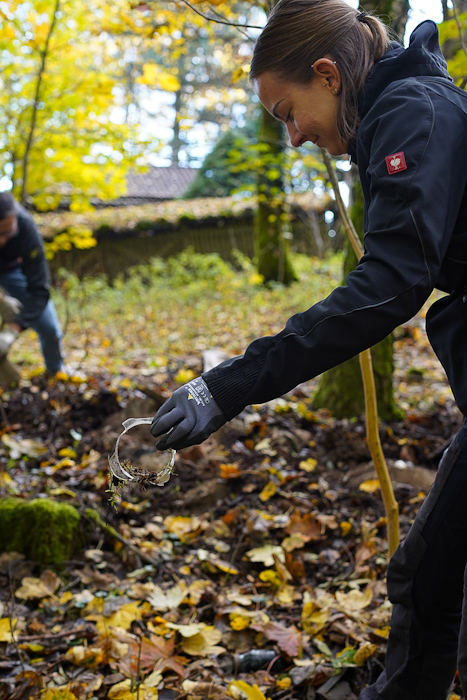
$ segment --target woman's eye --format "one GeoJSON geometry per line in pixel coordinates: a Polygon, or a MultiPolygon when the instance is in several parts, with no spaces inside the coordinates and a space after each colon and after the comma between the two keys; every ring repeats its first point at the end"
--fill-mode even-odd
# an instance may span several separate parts
{"type": "Polygon", "coordinates": [[[291,119],[291,110],[290,110],[285,120],[285,123],[288,123],[291,119]]]}

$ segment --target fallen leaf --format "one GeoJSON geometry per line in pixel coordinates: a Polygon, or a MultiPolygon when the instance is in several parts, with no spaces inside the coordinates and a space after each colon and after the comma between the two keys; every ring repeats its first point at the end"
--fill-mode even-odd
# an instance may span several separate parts
{"type": "Polygon", "coordinates": [[[277,489],[277,487],[275,483],[271,481],[269,481],[263,489],[259,495],[260,500],[263,502],[267,502],[276,493],[277,489]]]}
{"type": "Polygon", "coordinates": [[[240,680],[236,681],[232,681],[229,686],[230,691],[233,687],[239,690],[244,694],[236,697],[245,697],[249,700],[267,700],[266,696],[262,692],[256,684],[252,686],[245,682],[240,680]]]}
{"type": "Polygon", "coordinates": [[[270,545],[266,545],[262,547],[249,550],[246,555],[252,562],[264,564],[267,567],[274,565],[274,554],[281,562],[285,562],[285,556],[283,548],[280,546],[270,545]]]}
{"type": "Polygon", "coordinates": [[[378,479],[371,479],[373,480],[368,480],[363,482],[359,485],[359,489],[364,492],[370,493],[374,493],[380,489],[380,483],[378,479]]]}
{"type": "Polygon", "coordinates": [[[184,639],[181,647],[184,652],[193,656],[201,656],[216,655],[225,652],[225,648],[216,645],[222,639],[222,632],[213,626],[208,626],[203,629],[197,634],[184,639]]]}
{"type": "Polygon", "coordinates": [[[359,648],[356,652],[354,658],[354,662],[357,666],[361,666],[371,657],[375,654],[378,649],[377,645],[365,642],[359,648]]]}
{"type": "Polygon", "coordinates": [[[165,591],[159,586],[155,586],[153,591],[147,596],[147,600],[155,610],[162,612],[178,608],[187,595],[187,587],[185,581],[180,581],[177,585],[165,591]]]}
{"type": "Polygon", "coordinates": [[[302,647],[302,633],[293,625],[287,627],[281,623],[270,621],[265,626],[256,624],[251,625],[252,628],[263,633],[266,638],[277,643],[280,649],[286,653],[291,657],[295,657],[299,655],[302,647]]]}
{"type": "Polygon", "coordinates": [[[336,591],[336,600],[344,612],[349,612],[351,613],[363,610],[371,604],[373,597],[371,588],[368,585],[364,592],[363,592],[358,589],[352,589],[347,593],[340,591],[336,591]]]}
{"type": "Polygon", "coordinates": [[[39,457],[48,451],[48,448],[39,440],[27,438],[21,439],[17,438],[12,434],[5,434],[1,436],[2,443],[8,448],[11,458],[15,460],[20,459],[23,455],[34,459],[39,457]]]}
{"type": "Polygon", "coordinates": [[[50,570],[45,570],[40,578],[26,577],[22,579],[20,588],[15,591],[15,596],[21,599],[40,599],[48,597],[55,597],[55,592],[61,584],[61,580],[55,573],[50,570]]]}
{"type": "Polygon", "coordinates": [[[143,683],[138,686],[130,679],[126,679],[112,686],[107,693],[107,698],[110,700],[157,700],[158,696],[158,692],[156,688],[150,688],[143,683]]]}

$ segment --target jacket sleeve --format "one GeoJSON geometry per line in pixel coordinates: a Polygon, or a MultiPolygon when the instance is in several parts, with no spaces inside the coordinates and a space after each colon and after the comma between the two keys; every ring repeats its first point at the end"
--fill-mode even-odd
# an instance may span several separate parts
{"type": "Polygon", "coordinates": [[[455,221],[448,210],[452,203],[449,189],[451,185],[452,153],[447,155],[444,164],[439,162],[443,141],[443,120],[437,123],[434,106],[423,86],[416,84],[397,88],[382,96],[362,123],[359,136],[361,154],[358,161],[366,164],[360,175],[367,205],[365,252],[356,269],[347,276],[345,286],[336,288],[327,298],[308,309],[291,317],[282,331],[276,335],[254,340],[241,357],[228,360],[203,375],[216,401],[229,420],[251,403],[262,403],[285,393],[301,382],[308,380],[379,342],[397,326],[409,319],[419,310],[433,290],[455,221]],[[386,157],[404,152],[406,168],[390,174],[386,157]]]}
{"type": "Polygon", "coordinates": [[[21,268],[27,280],[27,289],[21,312],[15,321],[24,328],[28,327],[41,315],[47,304],[50,296],[49,287],[49,270],[41,238],[32,219],[27,214],[19,219],[21,242],[21,251],[22,257],[21,268]]]}

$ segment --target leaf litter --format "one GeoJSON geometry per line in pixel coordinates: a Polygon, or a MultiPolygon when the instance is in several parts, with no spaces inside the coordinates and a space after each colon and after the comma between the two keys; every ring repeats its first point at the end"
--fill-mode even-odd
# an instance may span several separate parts
{"type": "MultiPolygon", "coordinates": [[[[0,554],[0,699],[40,698],[44,700],[217,698],[290,699],[333,698],[333,687],[351,699],[378,676],[383,664],[390,617],[385,581],[387,547],[384,513],[377,488],[359,489],[373,478],[362,420],[336,420],[325,411],[312,411],[310,400],[312,384],[299,387],[281,400],[249,408],[203,444],[174,454],[169,481],[158,485],[156,476],[168,466],[166,456],[156,452],[146,418],[140,426],[133,420],[156,409],[146,395],[136,395],[131,383],[99,373],[78,384],[35,378],[2,395],[0,496],[49,497],[75,505],[83,515],[88,507],[96,510],[110,529],[86,528],[87,546],[60,571],[49,571],[13,551],[0,554]],[[126,486],[115,509],[109,507],[108,454],[112,455],[111,467],[126,486]],[[137,478],[144,470],[160,489],[148,489],[137,478]],[[129,452],[140,451],[140,463],[121,457],[117,447],[129,452]],[[135,429],[128,446],[118,442],[123,432],[135,429]]],[[[410,481],[411,463],[431,473],[460,420],[440,379],[435,410],[415,410],[415,406],[428,406],[434,391],[424,378],[406,378],[407,356],[420,350],[418,336],[409,325],[397,342],[404,355],[396,370],[396,386],[406,410],[406,419],[380,428],[388,462],[399,463],[395,487],[404,535],[426,495],[416,480],[410,481]]],[[[176,385],[174,377],[187,366],[199,372],[194,358],[180,358],[150,389],[167,397],[176,385]]],[[[458,683],[451,698],[463,696],[458,683]]]]}

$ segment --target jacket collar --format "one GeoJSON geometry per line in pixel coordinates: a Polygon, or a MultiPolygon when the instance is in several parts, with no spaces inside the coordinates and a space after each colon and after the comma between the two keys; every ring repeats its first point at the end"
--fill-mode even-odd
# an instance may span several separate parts
{"type": "MultiPolygon", "coordinates": [[[[358,107],[360,122],[362,121],[369,110],[384,90],[393,82],[417,76],[433,76],[445,78],[452,81],[447,71],[447,65],[439,45],[438,26],[431,20],[426,20],[416,27],[410,37],[409,47],[405,48],[397,42],[391,42],[389,49],[380,60],[375,63],[367,78],[363,89],[358,98],[358,107]]],[[[355,161],[355,143],[351,143],[348,151],[355,161]]]]}

